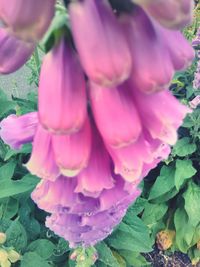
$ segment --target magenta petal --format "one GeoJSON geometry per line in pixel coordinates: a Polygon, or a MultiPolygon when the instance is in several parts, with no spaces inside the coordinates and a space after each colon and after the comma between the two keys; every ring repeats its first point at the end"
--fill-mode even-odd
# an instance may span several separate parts
{"type": "Polygon", "coordinates": [[[194,3],[194,1],[190,0],[141,0],[134,0],[137,4],[141,5],[144,10],[154,18],[162,25],[165,27],[172,29],[181,29],[190,23],[191,23],[192,19],[192,14],[194,3]]]}
{"type": "Polygon", "coordinates": [[[92,109],[97,126],[104,140],[110,145],[114,147],[121,147],[129,145],[137,140],[141,132],[141,125],[139,116],[129,92],[125,84],[116,88],[103,88],[95,84],[91,84],[90,92],[90,96],[92,107],[92,109]]]}
{"type": "Polygon", "coordinates": [[[131,57],[129,49],[121,28],[118,21],[109,4],[105,1],[93,0],[85,0],[83,1],[72,1],[69,7],[70,20],[75,44],[79,54],[81,62],[86,73],[92,81],[103,86],[113,86],[119,84],[128,78],[131,68],[131,57]]]}
{"type": "Polygon", "coordinates": [[[181,32],[168,30],[160,27],[160,32],[169,52],[175,70],[181,70],[187,68],[192,62],[195,56],[195,54],[194,50],[191,45],[186,39],[181,32]]]}
{"type": "Polygon", "coordinates": [[[5,0],[0,0],[0,18],[10,29],[13,33],[22,39],[29,41],[36,41],[41,38],[46,31],[52,19],[54,14],[54,10],[55,0],[16,0],[12,0],[12,3],[9,3],[5,0]]]}
{"type": "Polygon", "coordinates": [[[27,143],[32,142],[35,133],[37,128],[38,120],[37,112],[32,112],[21,116],[17,116],[13,114],[7,117],[1,121],[0,126],[0,136],[6,144],[8,144],[11,148],[16,149],[20,149],[23,144],[27,143]]]}
{"type": "Polygon", "coordinates": [[[143,164],[144,163],[148,163],[152,161],[152,158],[151,147],[148,141],[146,141],[143,135],[141,135],[137,142],[134,143],[129,145],[130,146],[115,149],[110,147],[111,146],[107,146],[107,148],[113,160],[114,164],[114,170],[116,174],[119,174],[127,181],[136,183],[140,177],[142,172],[143,164]]]}
{"type": "Polygon", "coordinates": [[[59,170],[55,162],[53,149],[52,148],[52,135],[47,131],[43,129],[41,125],[39,125],[36,132],[33,143],[33,148],[31,156],[29,160],[25,165],[30,172],[34,175],[36,175],[41,178],[49,180],[55,180],[59,175],[59,170]]]}
{"type": "Polygon", "coordinates": [[[192,112],[189,108],[180,103],[169,91],[165,91],[154,94],[148,95],[140,93],[136,88],[132,88],[133,93],[135,102],[140,113],[140,115],[145,126],[151,135],[153,139],[158,139],[168,144],[173,145],[177,142],[177,130],[181,125],[186,114],[192,112]]]}
{"type": "Polygon", "coordinates": [[[113,180],[111,170],[111,161],[109,156],[105,148],[103,143],[98,135],[98,132],[94,130],[93,132],[92,149],[89,162],[88,161],[88,166],[84,169],[82,170],[78,176],[78,183],[75,192],[80,192],[87,196],[90,196],[97,197],[103,189],[109,189],[113,187],[113,180]]]}
{"type": "Polygon", "coordinates": [[[33,52],[35,48],[35,44],[33,43],[23,41],[19,39],[13,35],[9,33],[7,29],[1,28],[0,31],[0,73],[4,74],[8,74],[13,72],[15,71],[25,64],[25,63],[29,58],[33,52]]]}
{"type": "Polygon", "coordinates": [[[162,90],[168,86],[173,76],[174,72],[174,68],[172,64],[171,59],[164,43],[151,21],[141,8],[137,8],[133,14],[124,16],[121,20],[129,42],[132,54],[133,60],[132,75],[131,73],[130,79],[137,85],[140,90],[144,92],[149,93],[162,90]]]}
{"type": "Polygon", "coordinates": [[[65,42],[63,38],[60,43],[50,52],[45,56],[42,67],[40,76],[39,93],[39,118],[42,125],[49,130],[58,134],[73,133],[79,131],[83,125],[86,118],[86,92],[84,76],[79,64],[78,59],[74,51],[65,42]]]}
{"type": "Polygon", "coordinates": [[[90,155],[91,149],[91,128],[90,123],[88,117],[84,125],[80,131],[76,133],[68,135],[55,135],[52,137],[53,143],[53,148],[55,155],[55,160],[60,169],[61,172],[66,176],[74,176],[78,174],[81,170],[87,166],[90,155]]]}

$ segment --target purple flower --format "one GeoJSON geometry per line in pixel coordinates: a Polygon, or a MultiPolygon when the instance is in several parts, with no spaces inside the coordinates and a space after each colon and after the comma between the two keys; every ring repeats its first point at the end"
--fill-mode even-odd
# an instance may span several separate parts
{"type": "Polygon", "coordinates": [[[5,0],[0,0],[0,18],[13,34],[24,40],[29,41],[38,41],[43,35],[46,31],[52,19],[54,14],[54,10],[55,0],[12,0],[12,3],[5,0]]]}
{"type": "Polygon", "coordinates": [[[13,149],[20,149],[23,144],[27,143],[32,142],[33,139],[36,131],[38,120],[37,112],[32,112],[21,116],[17,116],[13,114],[4,119],[0,122],[0,136],[6,144],[7,144],[13,149]]]}
{"type": "Polygon", "coordinates": [[[30,42],[26,42],[19,39],[15,36],[10,33],[9,33],[8,29],[4,28],[0,28],[0,73],[4,74],[8,74],[15,71],[21,67],[28,60],[35,48],[35,44],[30,42]]]}

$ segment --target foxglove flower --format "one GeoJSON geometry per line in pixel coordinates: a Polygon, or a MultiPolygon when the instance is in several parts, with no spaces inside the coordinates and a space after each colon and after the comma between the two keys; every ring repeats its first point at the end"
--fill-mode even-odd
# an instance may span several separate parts
{"type": "MultiPolygon", "coordinates": [[[[103,189],[109,189],[113,187],[114,183],[111,172],[111,160],[108,153],[105,148],[103,143],[96,129],[94,129],[93,128],[92,145],[92,149],[90,157],[88,164],[88,166],[84,169],[80,173],[77,178],[77,186],[75,190],[75,192],[79,192],[84,194],[86,196],[90,196],[95,197],[99,196],[99,195],[103,189]]],[[[93,127],[94,128],[94,124],[93,127]]]]}
{"type": "Polygon", "coordinates": [[[54,10],[55,0],[17,0],[13,0],[9,3],[5,0],[0,0],[0,18],[13,34],[26,41],[38,41],[43,35],[46,31],[54,15],[54,10]]]}
{"type": "Polygon", "coordinates": [[[39,88],[39,119],[41,124],[48,130],[58,134],[73,133],[79,131],[83,125],[86,118],[86,92],[84,76],[75,53],[70,46],[71,45],[66,44],[64,38],[63,38],[60,43],[56,46],[45,56],[41,70],[39,88]]]}
{"type": "Polygon", "coordinates": [[[126,146],[133,142],[137,141],[142,129],[140,120],[139,116],[129,92],[126,87],[127,86],[122,85],[117,88],[108,89],[91,83],[90,94],[90,98],[94,117],[99,130],[104,139],[105,142],[114,147],[121,147],[126,146]]]}
{"type": "Polygon", "coordinates": [[[35,47],[34,43],[26,42],[21,40],[9,33],[7,29],[3,28],[0,28],[0,73],[3,74],[8,74],[15,71],[25,64],[25,63],[29,58],[33,52],[35,47]]]}
{"type": "Polygon", "coordinates": [[[67,135],[55,135],[51,138],[53,138],[53,147],[55,155],[55,160],[60,169],[61,173],[66,176],[73,176],[77,175],[80,171],[88,165],[88,161],[90,156],[91,148],[91,128],[90,124],[89,119],[86,119],[84,126],[81,128],[79,132],[73,134],[67,135]]]}
{"type": "Polygon", "coordinates": [[[133,60],[132,72],[130,78],[132,80],[138,85],[138,88],[144,92],[149,93],[162,90],[168,87],[174,73],[174,68],[170,56],[162,39],[151,21],[142,9],[136,7],[134,12],[130,15],[124,15],[121,19],[121,21],[127,36],[132,54],[133,60]]]}
{"type": "Polygon", "coordinates": [[[35,134],[38,122],[38,119],[37,112],[32,112],[21,116],[17,116],[13,114],[8,116],[0,122],[0,136],[6,144],[7,144],[13,149],[20,149],[23,144],[27,143],[32,142],[33,139],[35,134]]]}
{"type": "Polygon", "coordinates": [[[163,40],[166,45],[167,51],[169,52],[173,66],[175,70],[180,70],[185,69],[191,65],[195,55],[194,50],[191,46],[190,44],[185,38],[181,32],[177,31],[171,31],[167,29],[162,28],[157,25],[157,29],[160,33],[163,40]]]}
{"type": "Polygon", "coordinates": [[[52,146],[52,134],[47,131],[39,124],[33,141],[33,147],[31,156],[29,160],[25,165],[30,172],[34,175],[36,175],[41,178],[49,180],[54,180],[59,176],[60,172],[58,167],[55,162],[55,158],[54,153],[52,146]]]}
{"type": "Polygon", "coordinates": [[[186,114],[192,112],[189,108],[180,103],[169,91],[163,91],[155,94],[147,95],[142,93],[136,88],[132,87],[133,96],[138,110],[143,122],[143,123],[148,130],[152,138],[161,140],[163,142],[172,145],[176,144],[177,138],[177,130],[181,125],[186,114]]]}
{"type": "Polygon", "coordinates": [[[194,1],[190,0],[138,0],[134,0],[132,1],[136,3],[139,5],[150,15],[155,19],[163,26],[167,28],[174,29],[181,29],[190,23],[191,23],[192,19],[192,14],[194,3],[194,1]]]}
{"type": "Polygon", "coordinates": [[[121,83],[129,77],[131,66],[131,57],[129,49],[121,28],[114,13],[113,12],[107,1],[91,0],[87,0],[83,1],[73,1],[69,6],[69,12],[72,32],[77,50],[82,64],[86,73],[91,80],[96,83],[106,87],[114,86],[121,83]]]}
{"type": "Polygon", "coordinates": [[[189,102],[189,106],[193,109],[194,109],[198,108],[196,107],[200,105],[200,95],[199,95],[197,96],[193,99],[193,100],[189,102]]]}
{"type": "Polygon", "coordinates": [[[56,233],[68,240],[69,240],[71,247],[82,245],[87,246],[92,245],[101,240],[104,239],[121,220],[125,214],[126,210],[131,202],[133,202],[140,193],[136,186],[129,184],[125,190],[125,181],[120,176],[115,176],[115,186],[111,189],[105,189],[97,200],[96,210],[94,206],[94,203],[90,197],[81,197],[81,194],[74,193],[74,189],[76,182],[76,178],[59,177],[55,182],[47,181],[43,181],[40,183],[32,194],[32,197],[36,202],[40,208],[44,208],[52,213],[51,217],[47,218],[46,225],[56,233]],[[91,207],[91,212],[89,212],[89,207],[91,207]]]}

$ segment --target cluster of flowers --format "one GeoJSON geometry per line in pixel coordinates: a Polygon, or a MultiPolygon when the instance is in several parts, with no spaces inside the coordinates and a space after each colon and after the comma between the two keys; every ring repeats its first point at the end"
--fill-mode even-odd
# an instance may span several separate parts
{"type": "MultiPolygon", "coordinates": [[[[129,206],[140,193],[138,186],[143,177],[163,159],[167,158],[170,152],[170,146],[177,141],[177,129],[190,109],[178,102],[167,89],[175,71],[185,68],[193,61],[194,51],[179,30],[190,21],[192,9],[192,0],[145,0],[135,1],[128,13],[113,10],[107,0],[76,0],[69,3],[67,7],[69,14],[73,43],[65,36],[60,37],[53,48],[44,58],[40,75],[38,111],[21,116],[12,115],[2,121],[0,133],[3,140],[14,148],[18,148],[26,142],[33,142],[32,154],[26,166],[30,172],[37,175],[42,179],[32,194],[32,198],[38,206],[52,214],[47,218],[46,225],[56,233],[69,241],[72,247],[79,245],[89,246],[105,238],[121,220],[129,206]]],[[[4,0],[0,0],[0,15],[6,26],[2,31],[15,36],[22,42],[35,42],[43,33],[52,16],[53,0],[36,0],[15,0],[9,7],[4,0]]],[[[1,70],[12,65],[10,58],[10,63],[2,63],[1,70]]],[[[9,50],[14,51],[11,43],[9,50]]]]}
{"type": "Polygon", "coordinates": [[[197,54],[197,59],[198,59],[196,72],[195,75],[193,83],[193,87],[198,90],[199,89],[200,91],[200,26],[197,32],[196,37],[193,41],[192,43],[193,47],[198,49],[197,54]],[[199,46],[199,50],[198,48],[199,46]]]}

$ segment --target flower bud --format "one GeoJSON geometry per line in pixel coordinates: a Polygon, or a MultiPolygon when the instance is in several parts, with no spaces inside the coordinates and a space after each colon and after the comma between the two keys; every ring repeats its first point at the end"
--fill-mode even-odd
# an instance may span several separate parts
{"type": "Polygon", "coordinates": [[[33,52],[35,47],[34,43],[28,42],[30,43],[21,40],[14,36],[14,35],[10,34],[6,28],[1,28],[0,31],[0,73],[3,74],[8,74],[13,72],[20,68],[29,58],[33,52]]]}
{"type": "Polygon", "coordinates": [[[6,241],[6,234],[4,233],[0,233],[0,244],[4,244],[6,241]]]}
{"type": "Polygon", "coordinates": [[[8,252],[7,254],[6,250],[2,249],[0,249],[0,264],[1,264],[6,261],[8,260],[8,252]]]}
{"type": "Polygon", "coordinates": [[[39,119],[41,124],[48,130],[58,134],[66,134],[78,132],[83,125],[86,118],[86,87],[83,73],[75,53],[70,46],[71,45],[66,44],[63,38],[60,43],[50,52],[45,56],[41,70],[39,88],[39,119]]]}
{"type": "Polygon", "coordinates": [[[69,7],[69,12],[73,37],[74,37],[75,45],[78,51],[82,65],[86,73],[91,80],[96,83],[106,87],[109,87],[117,85],[121,83],[129,77],[132,61],[127,42],[117,18],[106,0],[85,0],[83,1],[72,1],[69,7]]]}
{"type": "Polygon", "coordinates": [[[156,237],[156,241],[157,245],[160,250],[166,250],[170,248],[172,246],[174,237],[175,237],[175,231],[169,230],[163,230],[158,233],[156,237]]]}
{"type": "Polygon", "coordinates": [[[13,250],[9,250],[8,253],[8,257],[11,263],[14,263],[20,260],[20,256],[21,257],[19,253],[12,249],[13,250]]]}
{"type": "Polygon", "coordinates": [[[0,18],[4,23],[10,30],[12,32],[17,36],[27,41],[36,41],[40,39],[46,31],[52,19],[54,14],[54,10],[55,0],[12,0],[12,3],[9,3],[5,0],[0,0],[0,18]]]}

